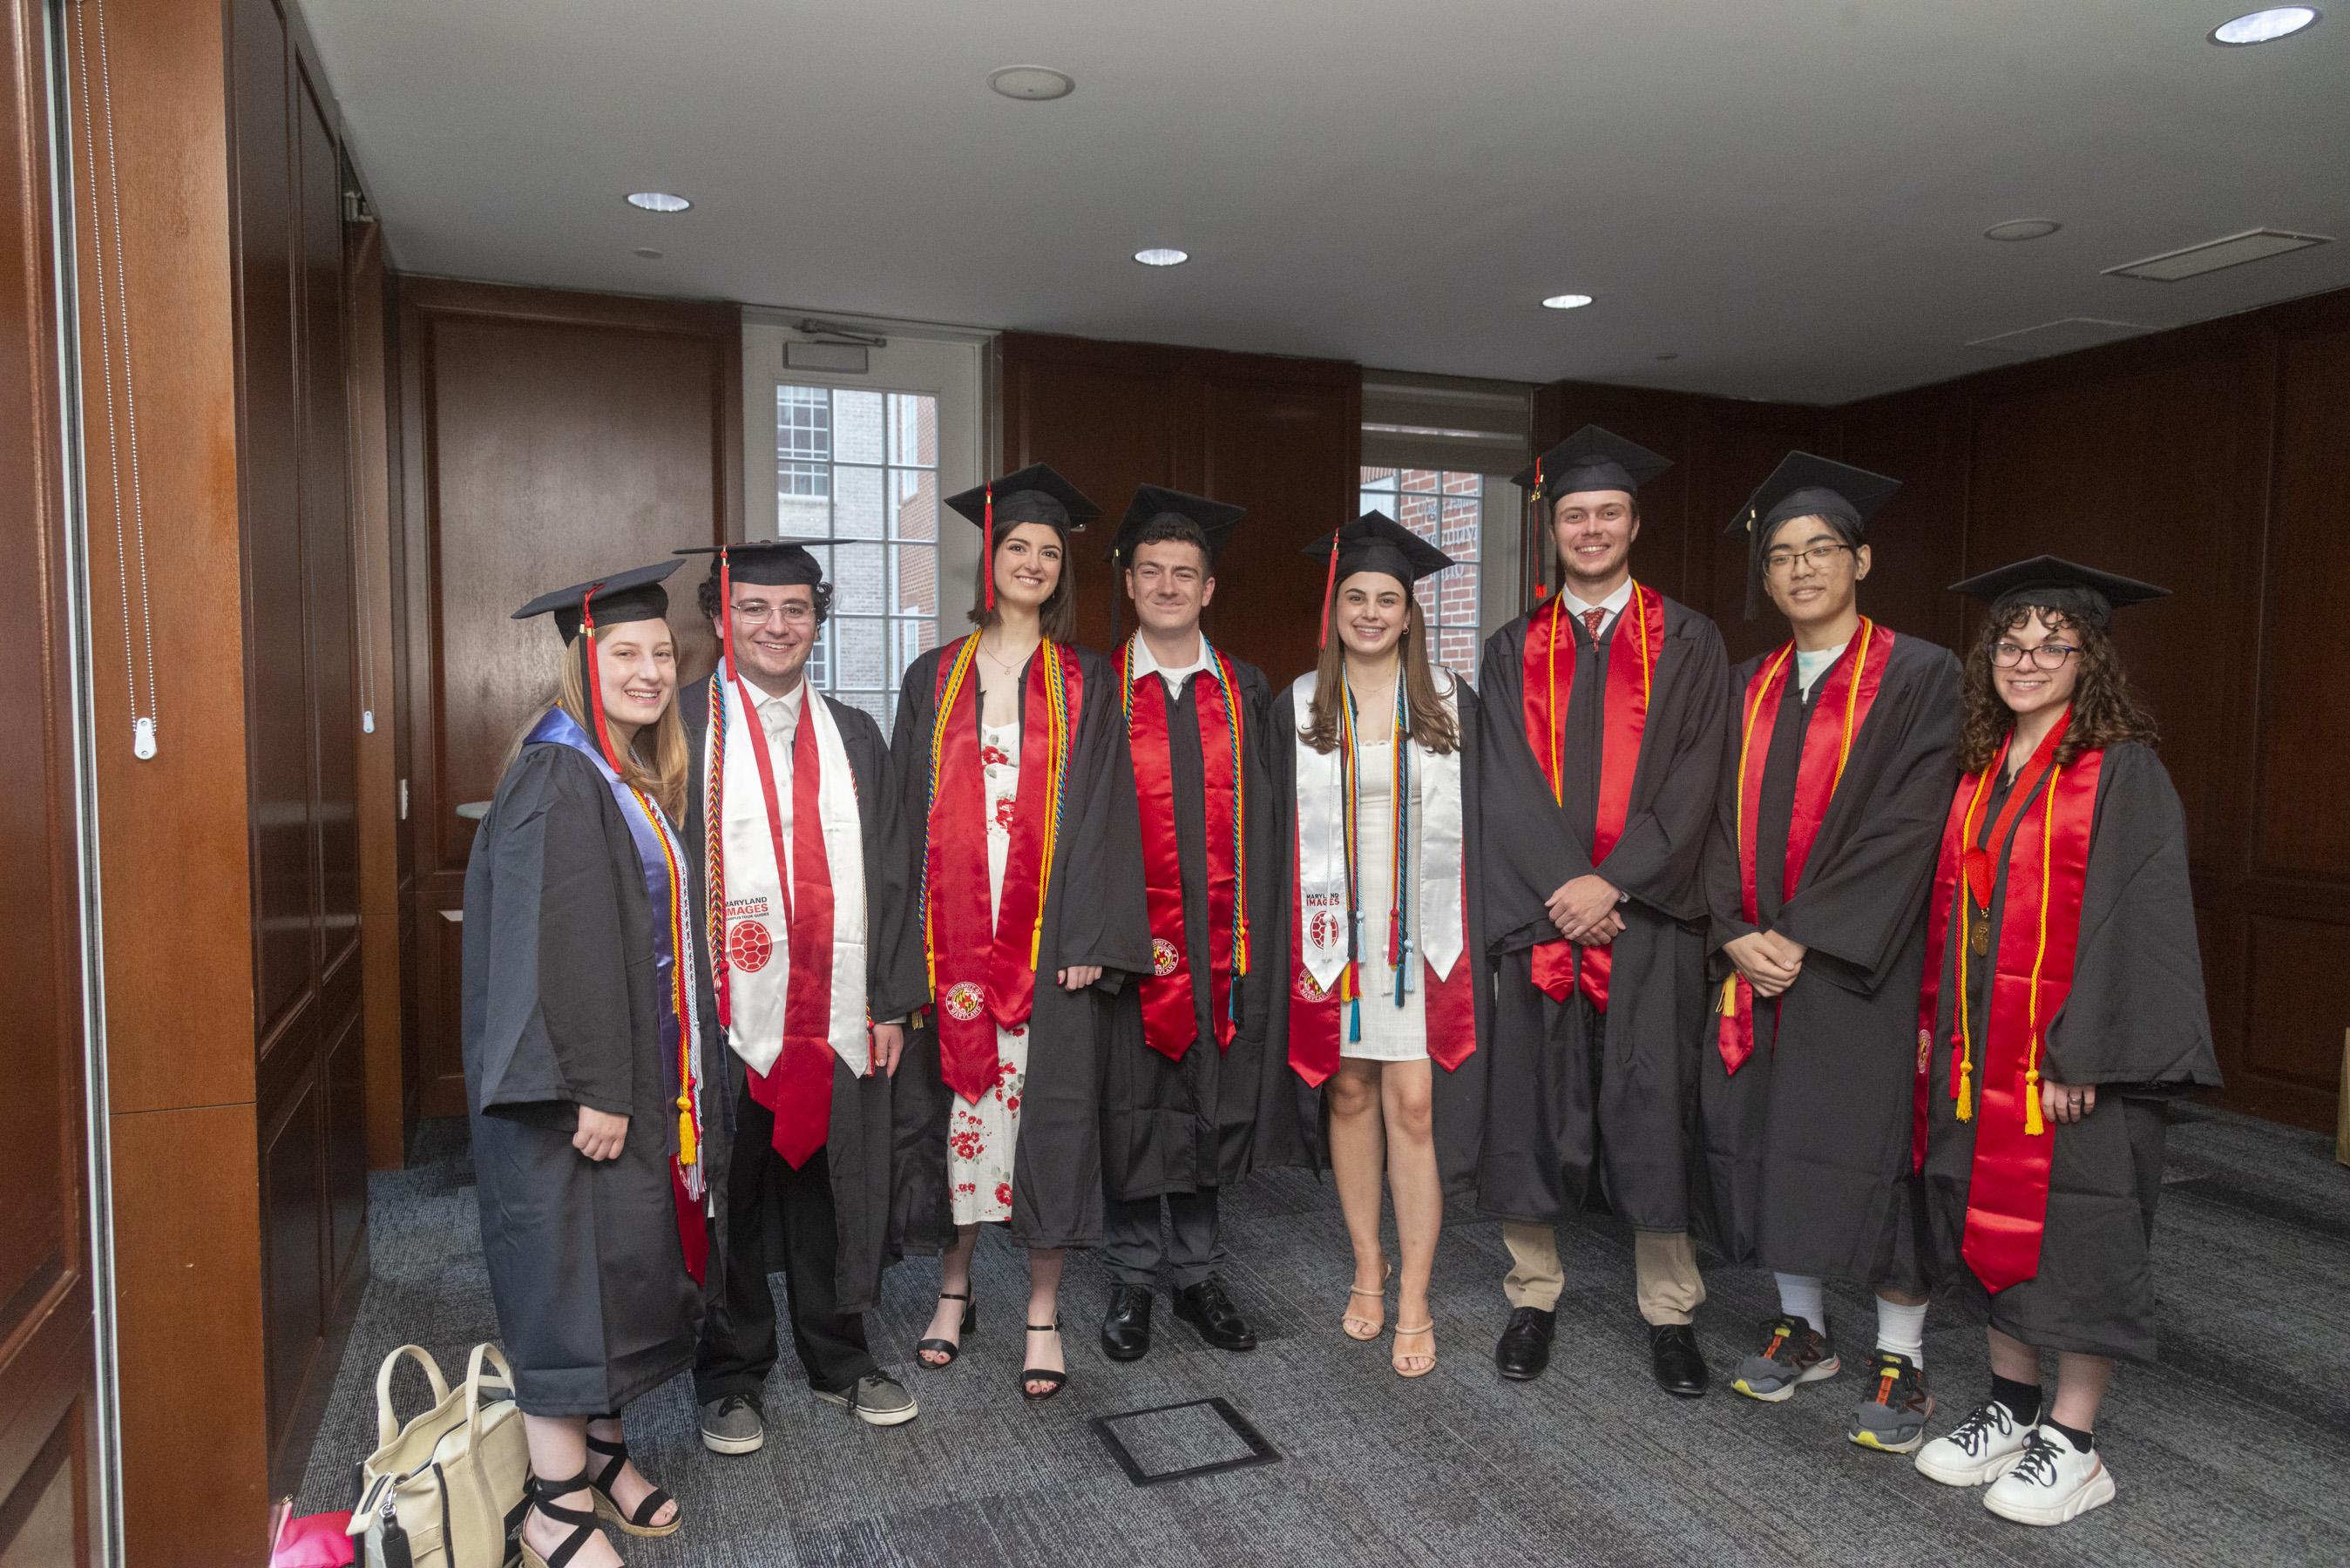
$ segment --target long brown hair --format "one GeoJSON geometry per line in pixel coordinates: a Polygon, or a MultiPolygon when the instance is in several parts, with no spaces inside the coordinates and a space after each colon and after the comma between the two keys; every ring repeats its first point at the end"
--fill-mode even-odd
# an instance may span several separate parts
{"type": "MultiPolygon", "coordinates": [[[[1423,613],[1416,594],[1407,587],[1408,618],[1400,647],[1408,736],[1433,753],[1450,753],[1459,747],[1459,731],[1454,714],[1445,707],[1438,690],[1427,651],[1428,639],[1423,613]]],[[[1334,626],[1318,656],[1316,682],[1304,738],[1315,751],[1326,754],[1338,749],[1340,731],[1339,694],[1343,685],[1344,643],[1334,626]]],[[[1341,584],[1332,585],[1333,600],[1341,584]]]]}
{"type": "Polygon", "coordinates": [[[2016,718],[1998,693],[1991,665],[1992,646],[2037,613],[2054,633],[2060,630],[2078,645],[2079,670],[2071,700],[2071,721],[2055,753],[2058,765],[2070,766],[2084,750],[2098,750],[2132,741],[2152,747],[2159,742],[2156,722],[2129,680],[2111,637],[2104,628],[2054,611],[2023,604],[1989,620],[1967,659],[1964,671],[1963,711],[1959,746],[1960,770],[1973,775],[1990,767],[2016,718]]]}
{"type": "MultiPolygon", "coordinates": [[[[1059,644],[1073,645],[1076,635],[1076,610],[1075,601],[1076,569],[1066,534],[1061,535],[1060,572],[1054,589],[1038,609],[1041,634],[1059,644]]],[[[987,587],[993,562],[993,553],[983,553],[973,576],[973,602],[967,618],[983,631],[997,624],[1001,614],[988,607],[987,587]]],[[[994,538],[995,550],[1000,552],[1015,525],[1000,525],[994,538]]]]}
{"type": "MultiPolygon", "coordinates": [[[[671,828],[681,832],[695,765],[680,715],[678,700],[673,696],[652,724],[640,728],[619,761],[622,780],[653,798],[669,816],[671,828]]],[[[555,689],[535,710],[509,747],[501,774],[513,765],[531,728],[548,707],[560,708],[594,740],[596,731],[586,687],[584,643],[577,640],[566,647],[555,689]]]]}

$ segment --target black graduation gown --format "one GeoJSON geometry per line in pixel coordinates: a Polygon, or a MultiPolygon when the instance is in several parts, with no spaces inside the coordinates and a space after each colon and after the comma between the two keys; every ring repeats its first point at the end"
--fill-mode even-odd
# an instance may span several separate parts
{"type": "MultiPolygon", "coordinates": [[[[1011,1233],[1017,1245],[1034,1249],[1098,1245],[1105,1223],[1099,1106],[1112,1002],[1129,978],[1149,972],[1151,950],[1141,877],[1139,815],[1113,666],[1095,654],[1079,649],[1083,704],[1070,752],[1066,812],[1052,867],[1029,1031],[1029,1055],[1014,1160],[1011,1233]],[[1071,993],[1055,981],[1056,970],[1087,965],[1104,970],[1097,984],[1071,993]]],[[[954,1095],[942,1082],[938,1042],[925,1012],[924,1026],[911,1033],[894,1087],[892,1242],[905,1251],[936,1252],[954,1241],[946,1138],[954,1095]]],[[[910,888],[920,881],[939,661],[953,644],[919,657],[903,677],[892,753],[908,827],[910,888]]],[[[1041,765],[1043,738],[1023,731],[1022,766],[1041,765]]],[[[981,691],[975,674],[965,684],[975,732],[981,691]]],[[[906,915],[919,951],[918,916],[906,915]]]]}
{"type": "MultiPolygon", "coordinates": [[[[2152,751],[2133,742],[2107,749],[2101,766],[2084,891],[2074,981],[2064,1005],[2044,1032],[2043,1079],[2098,1087],[2097,1106],[2076,1124],[2045,1123],[2054,1145],[2039,1273],[1987,1299],[1991,1324],[2022,1341],[2047,1349],[2151,1361],[2156,1350],[2150,1237],[2160,1185],[2167,1116],[2162,1099],[2220,1084],[2203,988],[2181,807],[2167,773],[2152,751]]],[[[1929,1053],[1929,1138],[1925,1174],[1935,1279],[1982,1301],[1987,1294],[1961,1257],[1976,1123],[1958,1121],[1949,1085],[1957,944],[1965,935],[1954,919],[1946,946],[1939,1015],[1929,1053]]],[[[1998,864],[1990,918],[1995,934],[2004,915],[2009,844],[1989,846],[1998,864]]],[[[1985,1018],[1990,963],[1970,964],[1972,1017],[1985,1018]]],[[[2004,803],[2004,784],[1995,784],[1983,813],[1985,835],[2004,803]]]]}
{"type": "MultiPolygon", "coordinates": [[[[1757,922],[1742,919],[1737,832],[1738,758],[1748,683],[1763,659],[1751,659],[1732,671],[1717,810],[1703,864],[1711,919],[1708,995],[1715,998],[1732,971],[1721,946],[1757,929],[1775,930],[1809,949],[1801,976],[1776,1002],[1754,999],[1754,1050],[1734,1076],[1726,1072],[1718,1045],[1718,1017],[1710,1012],[1700,1020],[1698,1065],[1702,1178],[1694,1195],[1699,1231],[1734,1264],[1922,1290],[1911,1158],[1916,1020],[1928,898],[1952,790],[1961,670],[1950,651],[1917,638],[1896,636],[1877,697],[1854,738],[1844,774],[1815,837],[1794,899],[1783,897],[1785,854],[1797,773],[1811,721],[1832,672],[1822,671],[1808,700],[1798,692],[1791,655],[1766,753],[1748,761],[1762,769],[1755,825],[1757,922]]],[[[1856,638],[1840,663],[1858,657],[1856,638]]]]}
{"type": "MultiPolygon", "coordinates": [[[[1264,1058],[1255,1165],[1329,1168],[1324,1092],[1306,1085],[1288,1064],[1288,983],[1298,962],[1291,940],[1289,903],[1294,895],[1297,824],[1295,736],[1303,722],[1294,685],[1273,698],[1267,728],[1273,815],[1267,921],[1254,935],[1267,983],[1261,988],[1264,1058]]],[[[1466,682],[1456,681],[1463,800],[1464,866],[1469,882],[1464,950],[1458,962],[1472,966],[1477,1046],[1470,1057],[1452,1072],[1430,1061],[1433,1137],[1442,1189],[1450,1198],[1473,1195],[1492,1064],[1493,985],[1479,881],[1484,863],[1480,803],[1480,700],[1466,682]]]]}
{"type": "MultiPolygon", "coordinates": [[[[518,1404],[527,1413],[548,1416],[607,1416],[692,1364],[703,1304],[681,1252],[671,1175],[677,1122],[658,1023],[660,1006],[647,887],[629,827],[604,778],[587,756],[564,744],[527,744],[504,777],[475,839],[466,876],[463,955],[463,1044],[484,1255],[503,1343],[516,1373],[518,1404]],[[621,1154],[608,1162],[592,1162],[571,1147],[579,1105],[630,1118],[621,1154]]],[[[705,1171],[727,1169],[723,1121],[713,1092],[705,1098],[705,1171]]],[[[704,1084],[718,1083],[705,1023],[704,1084]]],[[[718,1278],[720,1224],[704,1279],[718,1278]]]]}
{"type": "MultiPolygon", "coordinates": [[[[1251,1169],[1264,1061],[1263,1016],[1272,970],[1265,933],[1278,916],[1270,907],[1273,807],[1267,758],[1269,682],[1255,666],[1231,661],[1243,704],[1244,782],[1249,820],[1244,824],[1250,887],[1245,888],[1255,974],[1234,979],[1232,994],[1240,1021],[1228,1048],[1214,1043],[1210,970],[1204,961],[1193,964],[1196,1039],[1180,1062],[1170,1062],[1145,1041],[1139,985],[1123,986],[1113,1002],[1102,1085],[1102,1157],[1107,1192],[1112,1199],[1131,1200],[1230,1185],[1251,1169]]],[[[1209,929],[1206,891],[1204,764],[1199,737],[1197,689],[1201,677],[1194,674],[1174,698],[1156,675],[1138,683],[1135,701],[1166,704],[1177,839],[1185,890],[1184,922],[1188,951],[1203,956],[1228,938],[1209,929]]]]}
{"type": "Polygon", "coordinates": [[[1564,805],[1554,800],[1523,721],[1523,661],[1531,612],[1488,639],[1478,688],[1492,721],[1482,730],[1485,921],[1497,963],[1492,1087],[1478,1184],[1480,1208],[1510,1220],[1554,1221],[1570,1204],[1601,1197],[1635,1230],[1677,1233],[1689,1226],[1688,1125],[1693,1114],[1696,1023],[1703,1012],[1704,903],[1698,867],[1715,799],[1728,672],[1721,634],[1707,618],[1669,599],[1624,833],[1602,870],[1630,899],[1618,909],[1627,928],[1614,940],[1608,1013],[1598,1015],[1579,994],[1555,1003],[1532,981],[1532,949],[1556,935],[1545,901],[1562,884],[1594,869],[1590,849],[1597,809],[1606,661],[1631,636],[1619,614],[1596,648],[1576,618],[1568,618],[1576,649],[1565,754],[1564,805]]]}
{"type": "MultiPolygon", "coordinates": [[[[925,975],[919,932],[910,932],[911,900],[906,876],[910,864],[892,756],[871,714],[827,697],[856,784],[863,837],[868,940],[868,998],[870,1015],[879,1021],[903,1018],[922,1003],[925,975]]],[[[891,1078],[877,1072],[859,1078],[837,1055],[826,1160],[834,1205],[837,1244],[835,1291],[842,1312],[867,1312],[878,1303],[881,1275],[887,1261],[891,1152],[891,1078]]],[[[708,931],[708,892],[702,846],[707,784],[704,747],[709,726],[709,677],[683,690],[679,700],[697,776],[684,834],[702,930],[708,931]]],[[[724,1077],[723,1115],[730,1118],[747,1081],[747,1067],[717,1028],[713,971],[702,967],[703,1016],[716,1037],[724,1077]]],[[[770,1245],[764,1255],[779,1269],[784,1250],[770,1245]]]]}

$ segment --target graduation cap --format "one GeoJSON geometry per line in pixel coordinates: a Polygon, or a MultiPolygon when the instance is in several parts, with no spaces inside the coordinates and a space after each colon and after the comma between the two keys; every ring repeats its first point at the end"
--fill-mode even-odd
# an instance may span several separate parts
{"type": "Polygon", "coordinates": [[[1105,558],[1115,566],[1129,559],[1141,534],[1152,524],[1163,521],[1191,524],[1203,534],[1211,563],[1231,531],[1245,515],[1245,508],[1159,486],[1146,483],[1138,487],[1105,558]]]}
{"type": "Polygon", "coordinates": [[[1783,523],[1804,516],[1818,516],[1826,521],[1846,545],[1856,548],[1866,542],[1866,524],[1902,485],[1898,480],[1805,452],[1790,452],[1738,511],[1725,532],[1747,536],[1750,558],[1744,618],[1754,619],[1762,600],[1763,559],[1773,535],[1783,523]]]}
{"type": "Polygon", "coordinates": [[[1064,535],[1079,530],[1100,514],[1100,508],[1048,464],[1035,463],[946,498],[944,504],[984,529],[983,576],[986,607],[992,611],[994,600],[993,551],[996,525],[1038,523],[1049,525],[1064,535]]]}
{"type": "Polygon", "coordinates": [[[824,580],[823,564],[811,553],[813,549],[848,542],[832,538],[810,539],[793,538],[745,542],[719,546],[700,546],[677,549],[673,554],[681,556],[707,555],[712,556],[710,580],[766,586],[816,586],[824,580]]]}
{"type": "Polygon", "coordinates": [[[1596,425],[1587,424],[1547,451],[1513,478],[1514,484],[1528,492],[1530,504],[1537,504],[1583,491],[1617,490],[1631,493],[1671,466],[1671,461],[1596,425]]]}
{"type": "Polygon", "coordinates": [[[565,642],[581,641],[585,681],[596,739],[606,763],[617,773],[622,771],[620,759],[609,738],[597,663],[597,629],[634,622],[665,619],[669,597],[662,583],[683,563],[673,558],[543,594],[516,610],[511,618],[523,619],[551,613],[565,642]],[[583,639],[579,637],[583,628],[590,633],[583,639]]]}
{"type": "Polygon", "coordinates": [[[1950,586],[1950,591],[1962,593],[1988,602],[1994,620],[2020,606],[2052,610],[2102,630],[2108,627],[2113,610],[2169,596],[2169,589],[2045,555],[1991,570],[1950,586]]]}
{"type": "Polygon", "coordinates": [[[578,638],[583,626],[608,626],[632,621],[665,618],[669,597],[662,584],[682,563],[671,559],[545,593],[514,612],[512,618],[524,619],[552,613],[558,632],[567,644],[578,638]]]}
{"type": "Polygon", "coordinates": [[[1321,646],[1326,646],[1330,602],[1338,581],[1360,572],[1378,572],[1394,577],[1408,587],[1456,564],[1451,556],[1380,511],[1370,511],[1305,547],[1301,553],[1310,556],[1326,554],[1329,561],[1321,620],[1321,646]]]}

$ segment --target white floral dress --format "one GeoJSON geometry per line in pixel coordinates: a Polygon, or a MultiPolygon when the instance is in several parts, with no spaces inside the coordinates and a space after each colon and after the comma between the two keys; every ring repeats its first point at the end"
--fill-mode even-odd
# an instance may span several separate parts
{"type": "MultiPolygon", "coordinates": [[[[1014,1165],[1028,1052],[1027,1027],[996,1031],[997,1067],[995,1085],[973,1105],[951,1098],[948,1168],[954,1222],[959,1225],[1007,1220],[1012,1213],[1014,1165]]],[[[1019,778],[1020,726],[1016,724],[981,727],[984,784],[988,805],[987,837],[992,919],[1000,904],[1019,778]]]]}

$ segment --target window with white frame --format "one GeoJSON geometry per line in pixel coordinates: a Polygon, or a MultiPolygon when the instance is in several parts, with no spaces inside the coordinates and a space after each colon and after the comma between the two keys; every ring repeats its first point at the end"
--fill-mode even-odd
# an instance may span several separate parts
{"type": "Polygon", "coordinates": [[[1458,566],[1422,580],[1414,587],[1428,628],[1436,661],[1473,683],[1482,649],[1480,560],[1486,478],[1477,472],[1364,465],[1360,471],[1360,510],[1383,512],[1452,557],[1458,566]]]}
{"type": "Polygon", "coordinates": [[[785,384],[775,389],[777,535],[836,543],[813,548],[834,590],[833,611],[810,660],[810,675],[820,690],[873,714],[887,733],[892,726],[899,682],[910,662],[937,643],[939,610],[938,513],[939,415],[932,395],[785,384]]]}

